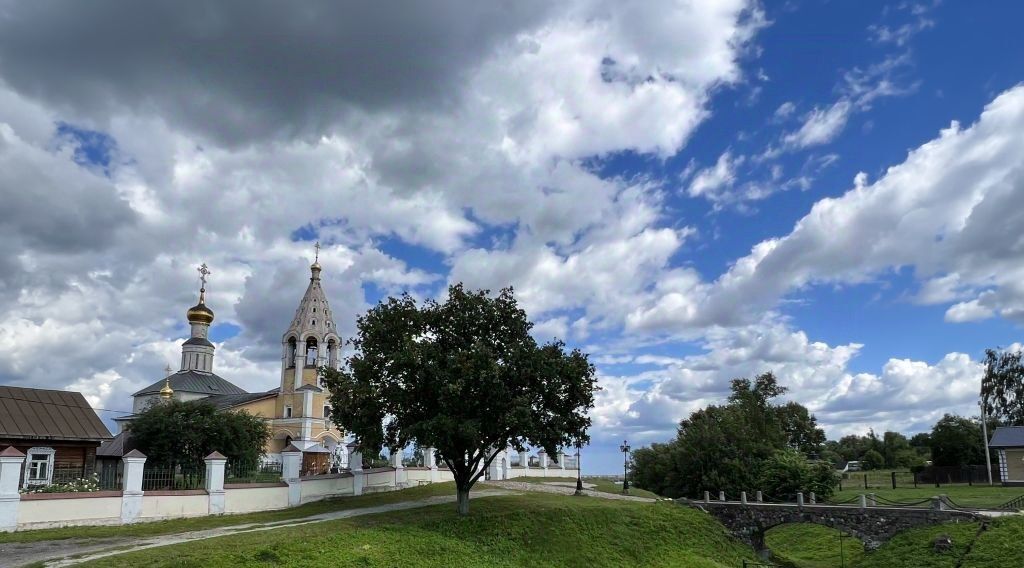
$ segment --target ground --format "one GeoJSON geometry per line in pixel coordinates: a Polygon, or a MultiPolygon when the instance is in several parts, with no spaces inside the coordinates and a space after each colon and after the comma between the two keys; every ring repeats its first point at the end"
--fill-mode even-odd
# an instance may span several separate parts
{"type": "MultiPolygon", "coordinates": [[[[613,494],[622,494],[622,485],[608,479],[600,478],[585,478],[584,483],[588,485],[590,489],[601,492],[613,494]]],[[[575,479],[534,477],[521,477],[515,478],[509,481],[536,483],[566,485],[574,488],[576,483],[575,479]]],[[[627,495],[649,498],[658,498],[658,495],[646,490],[631,486],[627,495]]]]}
{"type": "Polygon", "coordinates": [[[704,513],[668,502],[654,503],[533,493],[491,497],[473,501],[469,517],[458,517],[450,504],[343,520],[309,524],[118,555],[88,563],[83,566],[304,566],[515,566],[684,566],[698,568],[734,567],[754,558],[752,551],[728,535],[720,525],[704,513]]]}
{"type": "Polygon", "coordinates": [[[773,561],[777,563],[788,564],[801,568],[831,568],[843,566],[855,566],[864,555],[864,546],[860,541],[831,528],[812,524],[788,524],[773,528],[766,533],[766,544],[773,553],[773,561]],[[844,536],[840,548],[840,535],[844,536]]]}

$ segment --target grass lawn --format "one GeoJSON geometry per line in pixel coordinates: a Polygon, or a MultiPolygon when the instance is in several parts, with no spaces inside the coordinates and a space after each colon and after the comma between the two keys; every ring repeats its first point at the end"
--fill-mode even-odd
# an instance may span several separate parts
{"type": "MultiPolygon", "coordinates": [[[[916,501],[941,494],[945,494],[958,505],[982,507],[995,507],[1024,494],[1024,488],[980,485],[945,485],[939,488],[932,486],[923,486],[916,489],[912,488],[882,489],[877,488],[866,491],[861,488],[847,488],[836,493],[830,502],[839,502],[853,498],[860,494],[869,492],[893,501],[916,501]]],[[[927,503],[920,506],[928,506],[927,503]]]]}
{"type": "MultiPolygon", "coordinates": [[[[854,538],[845,539],[846,566],[850,568],[953,568],[959,566],[966,568],[996,568],[1024,566],[1024,516],[998,518],[990,522],[987,530],[979,531],[981,523],[954,523],[908,530],[899,534],[874,552],[863,553],[862,548],[850,555],[851,550],[861,544],[854,538]],[[949,535],[953,543],[953,550],[946,552],[936,552],[933,547],[934,538],[944,534],[949,535]]],[[[774,555],[774,560],[781,565],[797,568],[830,568],[840,566],[838,551],[837,531],[816,525],[804,524],[790,524],[768,530],[766,540],[774,555]]]]}
{"type": "MultiPolygon", "coordinates": [[[[588,479],[584,477],[584,483],[593,485],[592,490],[607,493],[618,494],[622,494],[622,486],[609,479],[595,478],[588,479]]],[[[563,482],[575,484],[575,479],[571,478],[527,476],[509,479],[509,481],[517,481],[534,483],[557,482],[563,482]]],[[[631,486],[629,490],[628,495],[640,497],[655,498],[659,498],[659,496],[649,491],[631,486]]]]}
{"type": "Polygon", "coordinates": [[[802,523],[782,525],[771,529],[765,535],[767,547],[772,551],[772,561],[784,565],[789,565],[799,568],[835,568],[843,566],[851,567],[861,560],[864,554],[863,542],[847,535],[842,540],[842,552],[840,548],[839,531],[819,525],[802,523]]]}
{"type": "Polygon", "coordinates": [[[706,568],[732,568],[754,559],[753,551],[727,535],[722,526],[701,511],[668,503],[644,503],[531,493],[472,501],[469,517],[460,518],[449,505],[402,511],[231,536],[137,552],[94,561],[83,566],[212,567],[251,566],[340,567],[412,566],[475,567],[514,566],[583,566],[588,568],[631,566],[706,568]]]}
{"type": "Polygon", "coordinates": [[[232,515],[212,516],[142,523],[120,526],[72,527],[0,533],[0,543],[17,542],[33,542],[79,538],[135,537],[170,534],[248,523],[260,523],[298,518],[326,512],[367,507],[437,496],[455,494],[455,486],[453,482],[420,486],[399,491],[369,494],[356,497],[343,497],[321,501],[282,510],[232,515]]]}

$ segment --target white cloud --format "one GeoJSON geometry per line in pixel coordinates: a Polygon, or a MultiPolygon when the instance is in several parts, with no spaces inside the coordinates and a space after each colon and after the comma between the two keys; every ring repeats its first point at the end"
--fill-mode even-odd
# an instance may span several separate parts
{"type": "Polygon", "coordinates": [[[853,109],[853,105],[849,100],[842,99],[826,108],[815,108],[803,117],[803,123],[799,129],[783,136],[782,140],[785,147],[801,149],[824,144],[832,141],[844,129],[853,109]]]}
{"type": "Polygon", "coordinates": [[[713,199],[722,190],[730,188],[736,182],[736,167],[742,164],[744,160],[743,156],[734,159],[729,151],[725,151],[718,159],[713,167],[702,169],[695,174],[690,183],[688,189],[689,196],[698,197],[704,196],[713,199]]]}

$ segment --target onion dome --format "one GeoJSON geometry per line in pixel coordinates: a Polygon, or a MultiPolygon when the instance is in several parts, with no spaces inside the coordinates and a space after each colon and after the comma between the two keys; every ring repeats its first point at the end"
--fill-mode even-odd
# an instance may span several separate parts
{"type": "Polygon", "coordinates": [[[165,400],[169,399],[173,396],[174,392],[170,385],[169,380],[169,376],[165,378],[165,383],[164,387],[160,391],[160,397],[165,400]]]}
{"type": "Polygon", "coordinates": [[[186,316],[188,321],[191,323],[200,323],[208,325],[212,323],[214,319],[214,313],[210,308],[205,305],[205,288],[200,289],[200,296],[198,304],[188,309],[186,316]]]}

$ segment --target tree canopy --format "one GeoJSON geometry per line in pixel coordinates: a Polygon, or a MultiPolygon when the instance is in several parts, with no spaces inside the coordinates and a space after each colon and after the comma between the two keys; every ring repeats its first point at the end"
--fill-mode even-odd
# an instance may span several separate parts
{"type": "Polygon", "coordinates": [[[698,496],[704,491],[752,491],[758,489],[764,464],[779,451],[796,448],[799,452],[818,453],[824,438],[824,432],[817,427],[816,418],[797,402],[777,405],[772,401],[786,392],[770,371],[751,379],[733,380],[727,404],[709,406],[695,412],[680,422],[676,438],[669,442],[634,451],[634,482],[641,487],[669,497],[698,496]]]}
{"type": "Polygon", "coordinates": [[[985,464],[984,447],[980,422],[965,417],[946,414],[934,425],[930,437],[932,460],[935,466],[959,466],[985,464]]]}
{"type": "Polygon", "coordinates": [[[1000,424],[1009,425],[1024,425],[1024,351],[986,349],[985,370],[981,385],[981,397],[985,407],[985,415],[1000,424]]]}
{"type": "Polygon", "coordinates": [[[595,370],[587,355],[576,349],[568,352],[560,340],[541,345],[530,335],[531,323],[516,302],[512,289],[504,289],[495,297],[485,290],[467,291],[461,284],[450,287],[445,302],[429,300],[419,303],[408,294],[382,301],[357,320],[358,333],[350,342],[356,351],[342,370],[321,369],[322,379],[331,392],[332,418],[341,429],[352,433],[364,449],[374,451],[384,446],[398,452],[411,443],[435,448],[456,479],[459,513],[468,513],[468,492],[500,451],[509,446],[521,451],[528,445],[543,448],[552,456],[562,447],[587,442],[591,421],[586,412],[594,406],[595,370]]]}
{"type": "Polygon", "coordinates": [[[154,403],[128,424],[134,445],[149,458],[149,463],[183,467],[187,469],[204,467],[204,458],[216,450],[233,462],[246,467],[256,466],[264,451],[265,444],[270,434],[266,421],[247,412],[219,411],[210,403],[200,400],[187,402],[170,400],[154,403]]]}

